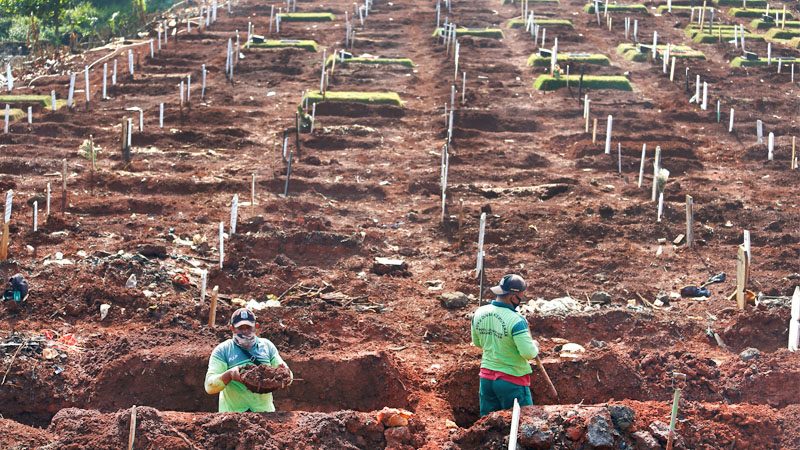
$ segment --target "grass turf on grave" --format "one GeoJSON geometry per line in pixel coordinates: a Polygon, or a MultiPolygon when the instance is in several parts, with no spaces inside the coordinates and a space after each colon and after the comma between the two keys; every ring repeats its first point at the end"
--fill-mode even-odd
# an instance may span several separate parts
{"type": "MultiPolygon", "coordinates": [[[[529,4],[560,4],[560,0],[529,0],[529,4]]],[[[504,5],[516,4],[515,0],[501,0],[501,4],[504,5]]]]}
{"type": "MultiPolygon", "coordinates": [[[[646,6],[641,4],[632,4],[628,5],[616,4],[608,4],[608,12],[611,13],[623,12],[636,13],[640,13],[647,14],[648,10],[646,6]]],[[[592,3],[585,5],[584,10],[586,13],[595,14],[594,5],[595,4],[592,3]]],[[[601,14],[605,9],[605,5],[601,5],[601,14]]]]}
{"type": "MultiPolygon", "coordinates": [[[[691,15],[691,11],[692,7],[684,5],[672,5],[672,15],[691,15]]],[[[669,7],[666,5],[661,5],[657,7],[657,13],[662,15],[669,12],[669,7]]],[[[706,7],[706,12],[710,18],[711,11],[714,9],[711,7],[706,7]]],[[[702,7],[700,6],[695,6],[696,13],[699,13],[702,7]]]]}
{"type": "MultiPolygon", "coordinates": [[[[756,59],[748,59],[740,57],[736,57],[731,61],[730,66],[734,68],[739,67],[754,67],[767,66],[769,61],[768,62],[768,58],[764,57],[756,59]]],[[[800,63],[800,58],[787,57],[783,57],[779,58],[773,57],[772,60],[772,64],[777,66],[779,59],[782,60],[782,64],[795,64],[800,63]]]]}
{"type": "MultiPolygon", "coordinates": [[[[413,68],[414,64],[412,60],[408,58],[383,58],[361,57],[357,57],[341,59],[337,58],[336,65],[353,64],[384,65],[400,65],[409,68],[413,68]]],[[[333,65],[334,55],[330,55],[326,61],[326,66],[330,67],[333,65]]]]}
{"type": "Polygon", "coordinates": [[[295,12],[291,13],[284,13],[278,14],[281,22],[326,22],[335,20],[334,14],[326,12],[295,12]]]}
{"type": "MultiPolygon", "coordinates": [[[[602,54],[576,53],[557,53],[557,61],[559,64],[564,63],[577,63],[601,65],[606,66],[610,66],[610,61],[608,57],[602,54]]],[[[551,63],[551,56],[543,56],[537,53],[538,54],[533,54],[528,58],[527,65],[535,67],[549,67],[551,63]]]]}
{"type": "MultiPolygon", "coordinates": [[[[637,62],[646,62],[650,56],[650,49],[642,48],[635,44],[624,43],[617,46],[617,52],[627,60],[637,62]]],[[[687,46],[670,46],[670,56],[679,59],[695,59],[706,60],[705,56],[702,51],[695,50],[687,46]]],[[[657,45],[658,54],[664,55],[667,47],[666,45],[657,45]]]]}
{"type": "MultiPolygon", "coordinates": [[[[10,108],[9,113],[9,120],[12,122],[17,120],[21,120],[27,117],[27,112],[23,111],[24,110],[14,108],[10,108]]],[[[5,107],[3,106],[0,110],[0,121],[4,120],[5,114],[5,107]]]]}
{"type": "MultiPolygon", "coordinates": [[[[729,8],[728,14],[733,17],[748,17],[759,18],[764,15],[767,11],[766,9],[754,8],[729,8]]],[[[774,9],[769,10],[772,14],[779,13],[779,17],[783,19],[782,11],[774,9]]],[[[793,18],[793,15],[787,11],[786,14],[786,18],[789,19],[793,18]]]]}
{"type": "MultiPolygon", "coordinates": [[[[713,0],[713,4],[720,6],[732,6],[737,7],[742,6],[744,2],[741,0],[713,0]]],[[[746,3],[748,5],[755,8],[759,8],[766,7],[767,3],[767,0],[747,0],[746,3]]]]}
{"type": "MultiPolygon", "coordinates": [[[[468,36],[490,38],[503,39],[504,35],[502,30],[497,28],[456,28],[456,37],[468,36]]],[[[437,28],[432,35],[434,37],[441,37],[443,32],[443,28],[437,28]]]]}
{"type": "MultiPolygon", "coordinates": [[[[48,110],[52,109],[51,99],[51,95],[0,95],[0,104],[37,104],[48,110]]],[[[56,109],[60,109],[61,107],[66,106],[66,100],[56,99],[56,109]]]]}
{"type": "Polygon", "coordinates": [[[402,107],[403,103],[398,94],[394,92],[369,92],[339,91],[337,92],[327,91],[324,96],[318,92],[307,93],[303,100],[308,99],[308,103],[331,102],[360,103],[398,106],[402,107]]]}
{"type": "MultiPolygon", "coordinates": [[[[631,83],[625,76],[602,76],[584,75],[582,84],[584,89],[618,90],[629,91],[633,90],[631,83]]],[[[569,77],[562,75],[557,78],[549,75],[540,75],[535,81],[533,85],[534,89],[546,91],[553,91],[567,86],[567,78],[573,87],[577,88],[581,77],[580,75],[570,75],[569,77]]]]}
{"type": "MultiPolygon", "coordinates": [[[[695,24],[689,24],[685,30],[685,34],[696,43],[717,43],[720,39],[721,32],[721,40],[726,41],[732,40],[734,36],[734,25],[715,25],[711,28],[705,24],[702,31],[699,26],[695,24]]],[[[745,29],[745,36],[746,40],[757,41],[763,41],[765,36],[750,32],[745,29]]]]}
{"type": "Polygon", "coordinates": [[[318,52],[318,44],[312,40],[291,40],[287,39],[285,40],[266,40],[263,42],[257,43],[252,41],[245,44],[245,48],[271,49],[292,48],[298,48],[313,52],[318,52]]]}
{"type": "MultiPolygon", "coordinates": [[[[535,18],[535,24],[539,25],[542,27],[550,29],[573,29],[573,25],[571,21],[567,19],[535,18]]],[[[506,28],[525,28],[525,20],[519,17],[507,21],[506,28]]]]}
{"type": "MultiPolygon", "coordinates": [[[[776,21],[770,21],[768,22],[761,19],[754,19],[750,24],[751,28],[762,30],[772,29],[777,28],[782,28],[782,21],[774,22],[776,21]]],[[[800,29],[800,21],[791,21],[787,20],[785,24],[785,28],[790,29],[800,29]]]]}
{"type": "Polygon", "coordinates": [[[764,38],[769,41],[788,41],[800,37],[800,30],[796,29],[786,29],[774,28],[769,30],[764,34],[764,38]]]}

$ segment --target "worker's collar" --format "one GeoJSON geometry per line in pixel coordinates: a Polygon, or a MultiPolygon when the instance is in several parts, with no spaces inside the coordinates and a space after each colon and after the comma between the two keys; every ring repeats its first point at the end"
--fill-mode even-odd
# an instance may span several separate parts
{"type": "Polygon", "coordinates": [[[516,312],[516,308],[513,306],[509,304],[496,300],[495,300],[491,302],[492,305],[500,307],[504,307],[516,312]]]}

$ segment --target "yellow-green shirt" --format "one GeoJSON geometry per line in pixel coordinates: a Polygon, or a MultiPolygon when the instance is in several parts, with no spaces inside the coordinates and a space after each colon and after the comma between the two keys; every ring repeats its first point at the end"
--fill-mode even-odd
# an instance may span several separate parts
{"type": "MultiPolygon", "coordinates": [[[[275,412],[272,393],[260,394],[251,392],[241,383],[233,381],[225,385],[221,379],[221,375],[229,369],[238,366],[242,367],[254,364],[245,353],[231,338],[217,345],[211,355],[205,380],[205,389],[208,394],[219,394],[219,412],[275,412]]],[[[268,364],[273,367],[286,365],[280,356],[276,347],[272,342],[264,338],[258,338],[249,353],[258,360],[260,364],[268,364]]]]}

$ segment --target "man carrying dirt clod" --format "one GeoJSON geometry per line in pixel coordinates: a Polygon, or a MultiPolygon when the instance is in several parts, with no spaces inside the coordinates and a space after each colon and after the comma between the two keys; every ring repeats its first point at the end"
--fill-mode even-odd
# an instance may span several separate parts
{"type": "Polygon", "coordinates": [[[292,380],[292,375],[273,343],[267,339],[257,337],[258,327],[254,313],[247,308],[240,308],[233,313],[230,323],[233,336],[216,347],[210,357],[205,382],[205,389],[208,394],[219,394],[219,412],[275,412],[272,393],[273,387],[255,389],[243,373],[254,366],[269,368],[278,368],[285,373],[284,381],[278,383],[276,389],[288,386],[292,380]]]}
{"type": "Polygon", "coordinates": [[[472,344],[483,350],[479,376],[480,380],[479,398],[480,402],[480,415],[484,416],[495,411],[512,408],[516,398],[521,406],[533,405],[530,387],[532,370],[528,360],[536,358],[538,354],[538,343],[533,340],[526,319],[515,310],[524,299],[523,294],[527,287],[524,278],[515,274],[508,274],[503,277],[498,285],[491,288],[492,293],[496,295],[496,299],[489,304],[482,306],[476,310],[471,323],[472,344]]]}

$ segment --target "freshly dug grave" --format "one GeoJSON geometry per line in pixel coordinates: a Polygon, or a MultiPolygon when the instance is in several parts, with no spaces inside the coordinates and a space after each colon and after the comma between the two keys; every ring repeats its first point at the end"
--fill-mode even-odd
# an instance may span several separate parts
{"type": "Polygon", "coordinates": [[[240,370],[243,384],[252,392],[261,394],[270,393],[276,390],[285,388],[291,381],[291,374],[289,369],[285,366],[272,367],[267,365],[249,365],[240,370]]]}

